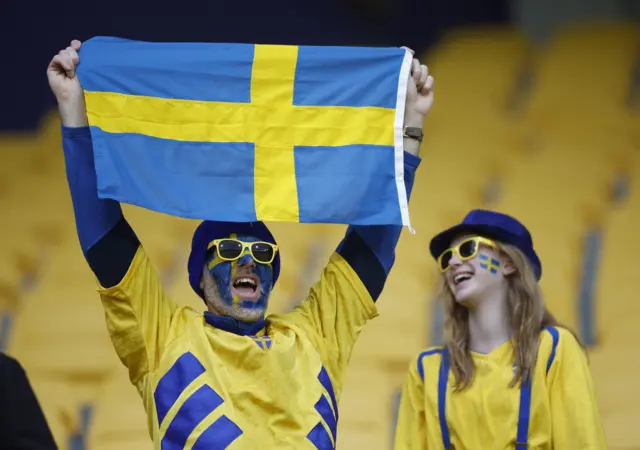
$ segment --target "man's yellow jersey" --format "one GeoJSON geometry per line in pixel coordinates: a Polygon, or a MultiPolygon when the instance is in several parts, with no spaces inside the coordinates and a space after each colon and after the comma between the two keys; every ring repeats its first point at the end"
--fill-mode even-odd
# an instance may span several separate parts
{"type": "Polygon", "coordinates": [[[140,247],[122,283],[108,289],[100,289],[110,334],[118,355],[129,370],[131,381],[137,388],[145,404],[150,432],[158,449],[244,449],[252,448],[331,449],[335,446],[338,415],[337,403],[341,393],[343,376],[355,342],[364,324],[376,315],[375,304],[361,280],[338,253],[333,255],[320,280],[312,289],[309,296],[290,313],[269,316],[246,335],[238,335],[210,325],[203,314],[187,307],[180,307],[164,294],[158,278],[143,248],[140,247]]]}

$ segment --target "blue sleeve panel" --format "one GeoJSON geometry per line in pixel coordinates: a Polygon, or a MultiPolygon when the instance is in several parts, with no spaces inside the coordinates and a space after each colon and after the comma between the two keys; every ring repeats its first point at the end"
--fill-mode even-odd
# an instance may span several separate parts
{"type": "Polygon", "coordinates": [[[128,270],[139,245],[139,241],[124,218],[118,201],[98,198],[97,179],[95,168],[91,135],[88,127],[70,128],[62,126],[62,132],[67,178],[72,200],[78,236],[82,250],[91,268],[103,286],[108,287],[118,284],[128,270]]]}
{"type": "MultiPolygon", "coordinates": [[[[352,226],[348,227],[346,235],[336,250],[350,265],[360,278],[375,302],[382,291],[388,275],[393,265],[395,258],[395,250],[403,226],[385,225],[383,226],[352,226]]],[[[421,161],[419,157],[405,152],[404,175],[406,190],[409,197],[413,186],[416,171],[421,161]]]]}
{"type": "Polygon", "coordinates": [[[62,131],[64,152],[67,178],[73,204],[76,226],[82,250],[84,254],[111,230],[122,217],[122,212],[119,203],[113,200],[99,198],[97,188],[97,178],[95,170],[91,135],[88,127],[70,128],[62,126],[62,131]]]}

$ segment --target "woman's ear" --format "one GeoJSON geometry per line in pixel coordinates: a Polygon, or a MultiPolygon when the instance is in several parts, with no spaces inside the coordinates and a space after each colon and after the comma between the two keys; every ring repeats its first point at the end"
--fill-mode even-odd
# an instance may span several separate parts
{"type": "Polygon", "coordinates": [[[505,257],[501,266],[501,270],[504,277],[507,277],[512,275],[516,273],[517,269],[515,265],[511,259],[507,257],[505,257]]]}

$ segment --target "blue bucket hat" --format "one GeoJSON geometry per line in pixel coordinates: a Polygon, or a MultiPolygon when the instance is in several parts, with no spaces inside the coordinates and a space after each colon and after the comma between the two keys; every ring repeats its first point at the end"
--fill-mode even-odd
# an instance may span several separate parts
{"type": "MultiPolygon", "coordinates": [[[[240,234],[250,235],[267,242],[276,244],[275,239],[267,227],[263,222],[247,222],[249,223],[235,222],[203,221],[195,231],[192,241],[191,251],[188,262],[189,281],[192,288],[200,297],[204,299],[204,293],[200,287],[200,283],[204,264],[205,264],[207,251],[209,245],[213,240],[227,237],[233,233],[240,234]]],[[[278,251],[272,264],[273,270],[273,284],[275,284],[279,276],[280,268],[280,252],[278,251]]]]}
{"type": "Polygon", "coordinates": [[[430,242],[430,251],[433,257],[437,259],[444,251],[448,249],[452,240],[458,235],[466,233],[474,233],[507,244],[513,245],[525,254],[530,261],[537,279],[540,280],[542,273],[542,267],[541,262],[533,247],[531,234],[524,225],[514,218],[508,215],[492,211],[476,209],[467,214],[461,223],[450,228],[436,235],[430,242]]]}

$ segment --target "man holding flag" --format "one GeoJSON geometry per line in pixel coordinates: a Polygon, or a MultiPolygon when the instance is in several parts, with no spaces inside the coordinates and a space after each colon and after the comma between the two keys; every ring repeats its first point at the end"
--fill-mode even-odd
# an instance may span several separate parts
{"type": "MultiPolygon", "coordinates": [[[[265,315],[270,293],[278,278],[280,265],[277,243],[264,223],[203,221],[194,234],[188,268],[191,287],[204,301],[207,311],[202,313],[180,305],[167,298],[142,245],[123,216],[118,201],[99,197],[92,142],[83,89],[76,75],[81,44],[75,40],[51,60],[47,71],[51,88],[57,99],[61,118],[66,168],[82,252],[99,281],[99,290],[114,347],[143,399],[151,435],[156,449],[246,449],[251,448],[334,449],[336,444],[339,399],[345,372],[355,342],[364,324],[377,315],[375,305],[394,261],[394,252],[401,230],[401,225],[351,225],[308,297],[287,315],[265,315]]],[[[422,124],[433,103],[433,80],[426,67],[413,59],[408,80],[404,116],[404,181],[409,194],[419,162],[418,154],[422,124]]],[[[234,209],[234,198],[222,198],[211,193],[215,201],[234,209]]]]}

